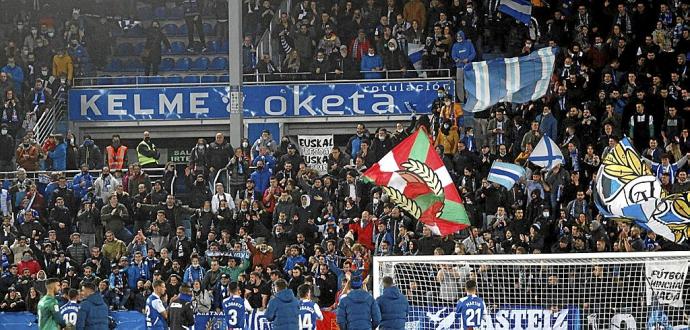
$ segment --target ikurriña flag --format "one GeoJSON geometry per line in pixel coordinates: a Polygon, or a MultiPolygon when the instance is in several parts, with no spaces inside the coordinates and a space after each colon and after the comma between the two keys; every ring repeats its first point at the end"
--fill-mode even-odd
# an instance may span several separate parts
{"type": "Polygon", "coordinates": [[[431,228],[434,233],[444,236],[462,230],[469,225],[468,217],[458,192],[447,169],[442,162],[425,130],[420,129],[401,142],[363,174],[363,179],[380,186],[394,204],[431,228]]]}

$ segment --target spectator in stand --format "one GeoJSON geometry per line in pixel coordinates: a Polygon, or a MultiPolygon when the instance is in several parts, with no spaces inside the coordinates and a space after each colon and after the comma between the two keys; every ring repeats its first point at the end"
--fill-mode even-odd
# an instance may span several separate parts
{"type": "Polygon", "coordinates": [[[84,141],[79,148],[79,164],[87,164],[89,168],[100,168],[103,163],[102,155],[100,150],[93,140],[92,140],[90,135],[84,135],[84,141]]]}
{"type": "Polygon", "coordinates": [[[150,138],[150,133],[146,130],[143,135],[143,139],[137,146],[137,155],[139,164],[144,168],[157,167],[160,154],[156,147],[153,143],[150,138]]]}
{"type": "Polygon", "coordinates": [[[23,168],[28,171],[37,171],[39,168],[39,151],[38,147],[30,143],[29,137],[25,137],[23,141],[19,146],[16,151],[16,158],[17,166],[23,168]]]}
{"type": "Polygon", "coordinates": [[[152,75],[157,77],[159,70],[159,66],[161,62],[161,47],[164,46],[166,50],[171,48],[171,45],[168,39],[160,28],[160,22],[156,21],[153,21],[150,28],[147,32],[144,49],[142,52],[141,56],[144,66],[144,75],[147,76],[152,75]]]}
{"type": "Polygon", "coordinates": [[[64,140],[64,137],[60,134],[55,135],[56,145],[54,149],[48,153],[48,158],[51,164],[50,169],[54,171],[65,171],[67,166],[66,167],[67,151],[67,146],[64,140]]]}
{"type": "Polygon", "coordinates": [[[367,55],[362,58],[360,68],[364,79],[379,79],[383,78],[384,65],[383,60],[380,55],[377,55],[375,48],[371,47],[368,50],[367,55]]]}
{"type": "Polygon", "coordinates": [[[0,71],[6,73],[8,77],[13,83],[13,90],[14,90],[21,94],[23,88],[24,80],[24,73],[22,68],[18,66],[17,67],[16,58],[12,57],[7,59],[7,63],[0,71]]]}
{"type": "Polygon", "coordinates": [[[184,17],[186,25],[188,29],[188,40],[187,51],[191,53],[196,52],[195,38],[195,34],[198,34],[200,40],[202,53],[207,50],[205,37],[203,28],[202,13],[202,3],[198,0],[182,0],[182,7],[184,11],[184,17]]]}
{"type": "Polygon", "coordinates": [[[123,241],[131,241],[132,235],[124,224],[129,222],[129,212],[125,206],[119,202],[117,194],[113,194],[108,198],[108,202],[101,210],[101,221],[103,222],[105,229],[114,233],[117,238],[123,241]]]}
{"type": "Polygon", "coordinates": [[[53,57],[52,64],[52,74],[54,77],[58,77],[65,76],[67,85],[71,85],[74,74],[74,66],[72,57],[66,53],[66,49],[63,47],[59,47],[57,50],[57,54],[53,57]]]}
{"type": "Polygon", "coordinates": [[[121,144],[121,139],[119,134],[114,134],[112,137],[112,141],[111,145],[106,147],[106,154],[107,166],[112,170],[121,170],[128,167],[128,157],[127,155],[128,147],[121,144]]]}
{"type": "Polygon", "coordinates": [[[15,170],[17,167],[12,162],[14,155],[12,151],[13,149],[7,146],[14,146],[15,144],[13,136],[11,135],[7,124],[3,122],[0,126],[0,146],[4,146],[0,150],[0,172],[9,172],[15,170]]]}

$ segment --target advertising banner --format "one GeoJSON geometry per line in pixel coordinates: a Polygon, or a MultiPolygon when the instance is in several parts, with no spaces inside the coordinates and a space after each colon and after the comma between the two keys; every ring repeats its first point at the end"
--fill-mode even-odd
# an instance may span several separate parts
{"type": "Polygon", "coordinates": [[[683,307],[683,290],[685,279],[687,275],[688,265],[688,261],[671,263],[667,261],[648,261],[645,266],[646,272],[646,299],[647,305],[652,305],[656,302],[662,305],[669,305],[675,307],[683,307]]]}
{"type": "MultiPolygon", "coordinates": [[[[570,307],[554,310],[544,306],[504,306],[492,312],[486,311],[480,329],[485,330],[499,329],[504,330],[515,330],[519,329],[526,330],[547,329],[574,330],[581,329],[580,314],[578,307],[570,307]]],[[[405,329],[409,330],[416,329],[442,330],[462,329],[458,318],[455,314],[454,307],[426,307],[411,307],[405,329]]]]}
{"type": "MultiPolygon", "coordinates": [[[[272,85],[243,87],[244,103],[244,114],[246,118],[313,117],[338,116],[395,115],[404,115],[413,113],[430,113],[432,101],[436,98],[436,89],[441,86],[448,90],[454,90],[454,80],[437,80],[430,81],[351,83],[340,83],[272,85]]],[[[102,89],[86,89],[76,88],[69,91],[69,119],[73,121],[133,121],[211,119],[230,119],[229,86],[205,86],[199,87],[106,88],[102,89]]]]}
{"type": "Polygon", "coordinates": [[[333,139],[333,135],[298,135],[298,144],[297,146],[301,155],[307,166],[316,170],[321,174],[325,174],[327,171],[327,163],[329,155],[334,145],[333,139]]]}

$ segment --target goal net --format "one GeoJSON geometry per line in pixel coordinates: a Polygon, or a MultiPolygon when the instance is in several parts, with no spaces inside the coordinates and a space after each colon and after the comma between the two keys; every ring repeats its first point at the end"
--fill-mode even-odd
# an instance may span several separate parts
{"type": "Polygon", "coordinates": [[[486,304],[481,329],[590,329],[594,330],[617,329],[690,329],[690,276],[687,276],[690,257],[690,252],[659,252],[655,253],[615,253],[593,254],[436,256],[378,257],[374,259],[373,281],[374,297],[380,296],[383,291],[382,279],[389,275],[411,304],[405,329],[460,329],[460,322],[456,320],[454,309],[459,298],[463,296],[465,282],[471,279],[477,281],[477,294],[486,304]]]}

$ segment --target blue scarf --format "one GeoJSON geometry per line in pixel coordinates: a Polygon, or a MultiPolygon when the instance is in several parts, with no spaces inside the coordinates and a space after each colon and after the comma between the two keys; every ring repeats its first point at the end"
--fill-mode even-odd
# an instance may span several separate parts
{"type": "Polygon", "coordinates": [[[187,302],[191,302],[192,300],[192,296],[188,294],[180,293],[179,295],[179,299],[182,301],[187,302]]]}

